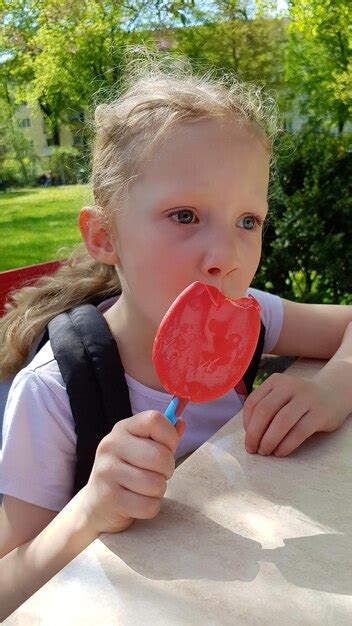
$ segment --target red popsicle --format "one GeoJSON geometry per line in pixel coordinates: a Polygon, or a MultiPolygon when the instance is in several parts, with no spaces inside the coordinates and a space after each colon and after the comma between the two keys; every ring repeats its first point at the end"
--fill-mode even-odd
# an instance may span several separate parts
{"type": "Polygon", "coordinates": [[[208,401],[223,395],[238,383],[247,369],[256,348],[260,330],[260,307],[258,302],[251,296],[234,300],[225,296],[215,287],[198,282],[189,286],[178,296],[165,315],[156,334],[153,349],[153,363],[160,381],[167,391],[177,397],[178,401],[173,400],[173,407],[171,411],[169,406],[165,414],[174,423],[187,401],[199,402],[208,401]]]}

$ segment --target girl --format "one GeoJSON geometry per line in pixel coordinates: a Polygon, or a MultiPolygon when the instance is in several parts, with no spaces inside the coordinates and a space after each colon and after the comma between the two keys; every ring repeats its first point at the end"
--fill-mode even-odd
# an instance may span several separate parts
{"type": "MultiPolygon", "coordinates": [[[[233,390],[214,402],[188,406],[175,428],[162,416],[170,398],[161,387],[151,364],[151,350],[158,323],[177,295],[194,280],[214,285],[233,298],[245,295],[260,261],[262,232],[268,209],[267,200],[271,146],[274,138],[272,108],[261,101],[259,92],[235,81],[227,88],[224,81],[154,71],[132,83],[120,99],[97,108],[92,182],[95,206],[80,210],[79,225],[89,256],[72,259],[54,277],[41,279],[36,286],[22,291],[2,322],[2,376],[19,369],[37,337],[50,319],[59,312],[100,295],[106,299],[102,309],[121,356],[130,395],[133,416],[118,423],[97,447],[94,465],[88,482],[71,500],[75,458],[75,431],[67,394],[49,342],[13,380],[4,419],[0,490],[5,494],[0,529],[2,619],[103,532],[121,532],[136,518],[149,519],[157,514],[177,457],[195,449],[239,410],[242,401],[233,390]],[[109,301],[121,281],[121,297],[109,301]]],[[[308,305],[285,301],[276,296],[253,290],[262,307],[266,353],[331,359],[312,381],[299,380],[284,374],[273,375],[247,398],[244,409],[245,446],[249,453],[288,455],[315,431],[331,431],[339,427],[352,409],[352,324],[352,307],[308,305]]]]}

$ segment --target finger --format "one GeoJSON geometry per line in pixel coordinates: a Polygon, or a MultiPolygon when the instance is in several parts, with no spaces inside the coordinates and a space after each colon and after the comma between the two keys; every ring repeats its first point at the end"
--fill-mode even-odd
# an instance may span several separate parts
{"type": "Polygon", "coordinates": [[[262,455],[269,455],[278,447],[280,443],[295,425],[308,411],[306,402],[300,402],[296,399],[287,404],[281,409],[278,412],[268,427],[260,442],[257,452],[262,455]]]}
{"type": "Polygon", "coordinates": [[[286,389],[282,388],[282,389],[273,390],[260,401],[256,406],[253,412],[247,427],[245,438],[245,446],[248,453],[256,453],[261,440],[269,425],[280,409],[281,409],[292,399],[288,395],[286,389]]]}
{"type": "Polygon", "coordinates": [[[113,454],[123,461],[137,468],[154,472],[161,473],[167,480],[171,477],[175,468],[175,460],[173,455],[170,450],[163,445],[151,439],[146,439],[134,436],[128,433],[123,437],[116,441],[113,454]]]}
{"type": "Polygon", "coordinates": [[[308,411],[286,436],[276,449],[274,452],[274,456],[283,457],[288,455],[297,448],[308,438],[317,431],[316,422],[312,413],[308,411]]]}
{"type": "MultiPolygon", "coordinates": [[[[126,429],[133,435],[139,437],[150,438],[159,443],[164,445],[174,454],[180,439],[178,431],[163,414],[157,411],[145,411],[129,418],[126,422],[126,429]]],[[[116,426],[117,426],[123,422],[119,422],[116,426]]]]}
{"type": "Polygon", "coordinates": [[[244,403],[243,410],[243,424],[245,431],[246,431],[254,410],[260,401],[262,401],[272,390],[272,384],[267,384],[269,379],[265,381],[253,391],[249,395],[246,399],[244,403]]]}
{"type": "Polygon", "coordinates": [[[167,485],[165,477],[161,474],[147,470],[143,470],[135,466],[130,465],[122,461],[119,461],[115,471],[116,479],[119,485],[137,494],[151,497],[162,498],[165,493],[167,485]]]}

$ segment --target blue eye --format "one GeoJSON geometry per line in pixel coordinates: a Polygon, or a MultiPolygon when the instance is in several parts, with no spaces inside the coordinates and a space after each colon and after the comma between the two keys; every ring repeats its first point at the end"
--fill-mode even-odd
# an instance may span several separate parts
{"type": "Polygon", "coordinates": [[[179,210],[174,212],[169,215],[170,218],[179,223],[184,224],[190,224],[194,223],[197,218],[195,214],[192,210],[188,209],[181,209],[179,210]]]}
{"type": "Polygon", "coordinates": [[[257,217],[252,215],[246,215],[238,220],[237,225],[241,228],[245,229],[246,230],[254,230],[257,226],[261,226],[262,225],[262,221],[257,217]]]}

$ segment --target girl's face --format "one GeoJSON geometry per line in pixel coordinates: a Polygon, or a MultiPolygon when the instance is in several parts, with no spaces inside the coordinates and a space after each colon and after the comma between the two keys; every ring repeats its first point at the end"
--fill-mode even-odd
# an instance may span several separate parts
{"type": "Polygon", "coordinates": [[[243,296],[254,276],[260,259],[263,222],[267,213],[267,198],[269,167],[269,154],[259,139],[247,128],[241,128],[233,122],[205,120],[177,126],[166,140],[155,149],[145,165],[141,174],[131,186],[124,207],[115,212],[115,222],[117,234],[114,244],[119,260],[118,266],[125,304],[154,327],[158,325],[169,306],[183,289],[196,280],[216,286],[226,295],[235,298],[243,296]]]}

